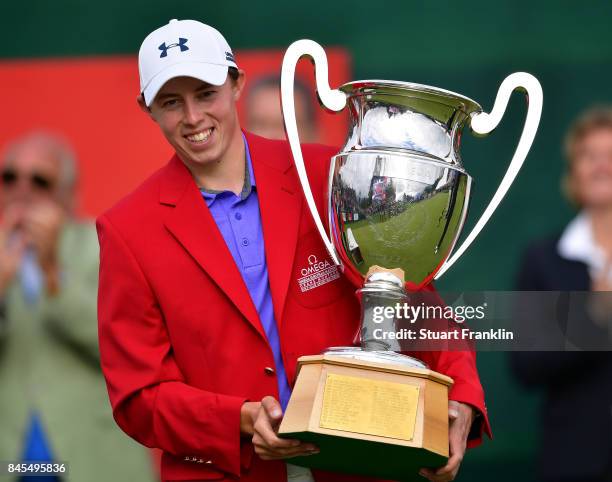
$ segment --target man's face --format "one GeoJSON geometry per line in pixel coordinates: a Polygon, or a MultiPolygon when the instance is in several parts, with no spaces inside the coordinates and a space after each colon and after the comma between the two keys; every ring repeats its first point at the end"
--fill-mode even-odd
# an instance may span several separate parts
{"type": "Polygon", "coordinates": [[[10,159],[5,162],[1,169],[1,178],[2,188],[0,196],[0,204],[3,211],[8,207],[22,208],[26,209],[38,203],[51,201],[60,203],[60,188],[59,184],[60,170],[60,162],[56,155],[41,143],[30,143],[18,147],[10,159]]]}
{"type": "MultiPolygon", "coordinates": [[[[274,86],[263,86],[247,95],[247,126],[248,130],[258,135],[271,139],[285,139],[284,124],[280,101],[279,89],[274,86]]],[[[316,128],[308,116],[307,100],[297,92],[295,96],[295,109],[296,119],[301,142],[317,142],[316,128]]]]}
{"type": "Polygon", "coordinates": [[[240,128],[236,108],[236,104],[244,84],[244,74],[241,70],[238,79],[234,81],[228,77],[222,86],[215,86],[190,77],[179,77],[169,80],[158,93],[150,107],[150,115],[157,122],[166,138],[176,151],[181,160],[191,167],[204,166],[213,162],[221,161],[240,128]]]}

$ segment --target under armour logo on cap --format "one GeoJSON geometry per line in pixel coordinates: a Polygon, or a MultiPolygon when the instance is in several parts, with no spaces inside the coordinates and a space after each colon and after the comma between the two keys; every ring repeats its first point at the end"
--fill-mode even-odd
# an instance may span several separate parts
{"type": "Polygon", "coordinates": [[[167,51],[171,48],[175,47],[179,47],[181,52],[183,52],[189,50],[189,48],[186,44],[188,40],[189,39],[183,38],[179,38],[179,39],[178,43],[174,43],[167,46],[165,42],[158,46],[158,49],[161,50],[160,58],[163,58],[167,56],[167,51]]]}
{"type": "Polygon", "coordinates": [[[223,85],[227,78],[229,68],[237,68],[231,48],[221,33],[212,27],[194,20],[180,20],[172,19],[168,23],[150,33],[144,40],[139,51],[139,61],[140,89],[147,106],[150,106],[159,91],[167,81],[174,78],[184,76],[198,79],[209,84],[217,86],[223,85]]]}

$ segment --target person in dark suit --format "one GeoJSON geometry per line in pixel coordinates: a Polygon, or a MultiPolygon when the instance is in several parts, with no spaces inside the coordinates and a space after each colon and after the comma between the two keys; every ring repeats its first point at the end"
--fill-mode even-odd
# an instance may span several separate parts
{"type": "MultiPolygon", "coordinates": [[[[532,244],[524,253],[517,281],[517,289],[527,291],[612,291],[612,108],[597,107],[584,113],[570,129],[566,138],[567,173],[563,181],[563,188],[570,201],[578,207],[579,213],[566,227],[561,234],[532,244]]],[[[545,393],[541,417],[542,439],[539,457],[540,475],[545,481],[612,481],[612,354],[602,351],[572,351],[568,352],[516,352],[511,354],[511,365],[518,379],[527,386],[543,388],[545,393]]],[[[592,297],[599,305],[585,306],[585,319],[591,326],[584,329],[600,329],[603,336],[607,336],[607,328],[601,321],[610,323],[612,307],[604,305],[606,299],[592,297]]]]}

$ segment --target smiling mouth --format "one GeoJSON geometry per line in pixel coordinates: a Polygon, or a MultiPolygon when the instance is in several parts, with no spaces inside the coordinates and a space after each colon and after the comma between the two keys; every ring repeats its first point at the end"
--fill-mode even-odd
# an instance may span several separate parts
{"type": "Polygon", "coordinates": [[[211,128],[192,134],[184,136],[190,143],[197,144],[203,144],[207,142],[210,137],[212,133],[214,128],[212,126],[211,128]]]}

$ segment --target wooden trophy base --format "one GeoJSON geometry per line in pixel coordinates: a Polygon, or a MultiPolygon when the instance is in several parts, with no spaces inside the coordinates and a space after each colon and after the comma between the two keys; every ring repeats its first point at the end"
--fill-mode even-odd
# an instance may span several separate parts
{"type": "Polygon", "coordinates": [[[312,442],[320,448],[319,454],[290,458],[291,463],[310,468],[396,480],[414,480],[420,468],[444,466],[448,458],[448,390],[453,382],[451,378],[431,370],[394,364],[373,362],[325,354],[301,357],[298,361],[298,375],[294,389],[279,430],[279,436],[312,442]]]}

